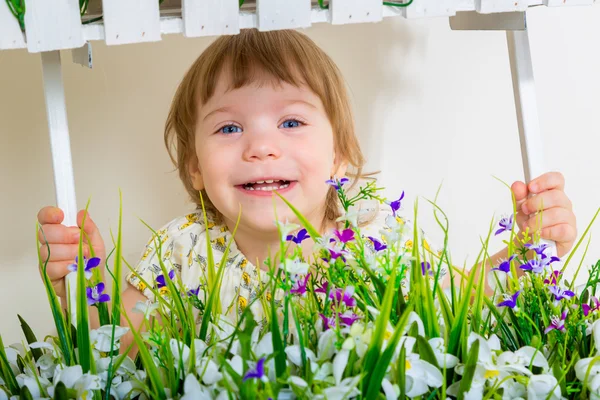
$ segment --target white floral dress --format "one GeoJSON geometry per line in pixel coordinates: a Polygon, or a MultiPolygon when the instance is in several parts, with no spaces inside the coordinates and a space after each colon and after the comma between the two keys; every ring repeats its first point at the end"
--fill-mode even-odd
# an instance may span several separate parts
{"type": "MultiPolygon", "coordinates": [[[[231,242],[226,262],[221,288],[220,299],[224,314],[235,322],[243,310],[250,304],[255,318],[264,319],[261,302],[255,300],[268,280],[267,272],[261,270],[247,260],[231,239],[231,234],[225,225],[216,225],[214,215],[207,214],[208,225],[205,224],[201,209],[196,212],[174,219],[156,232],[157,236],[150,239],[140,260],[136,266],[135,271],[128,274],[127,281],[152,301],[155,296],[147,285],[155,285],[157,276],[162,275],[159,259],[161,256],[163,264],[169,271],[174,269],[186,291],[205,287],[207,280],[207,241],[209,236],[215,265],[219,265],[225,253],[227,244],[231,242]]],[[[365,238],[369,236],[380,238],[383,232],[389,229],[386,222],[391,214],[390,208],[375,201],[365,200],[358,205],[359,216],[358,221],[361,233],[365,238]]],[[[396,220],[406,224],[408,235],[400,239],[408,251],[412,246],[412,231],[409,220],[396,216],[396,220]]],[[[272,293],[266,291],[265,296],[267,301],[271,300],[272,293]]],[[[403,283],[408,289],[407,278],[403,283]]],[[[425,247],[430,245],[424,240],[425,247]]]]}

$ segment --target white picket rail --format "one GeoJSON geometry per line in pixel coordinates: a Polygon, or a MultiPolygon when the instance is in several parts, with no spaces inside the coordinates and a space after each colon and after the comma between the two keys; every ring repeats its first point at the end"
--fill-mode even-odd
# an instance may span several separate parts
{"type": "Polygon", "coordinates": [[[0,50],[26,48],[31,52],[38,52],[82,47],[86,41],[104,40],[108,45],[160,41],[163,34],[183,34],[188,37],[209,36],[238,33],[239,29],[250,28],[269,30],[307,27],[315,23],[347,24],[380,21],[383,17],[400,16],[408,18],[451,16],[460,11],[475,11],[481,13],[495,13],[525,10],[529,7],[544,5],[549,6],[560,6],[591,5],[595,0],[416,0],[408,7],[383,6],[383,0],[329,0],[330,9],[321,9],[309,0],[258,0],[254,11],[240,11],[237,0],[182,0],[180,16],[166,15],[160,16],[158,1],[148,0],[103,0],[104,21],[82,25],[76,0],[51,1],[41,0],[26,0],[26,35],[22,33],[16,20],[9,11],[5,1],[0,1],[0,50]]]}

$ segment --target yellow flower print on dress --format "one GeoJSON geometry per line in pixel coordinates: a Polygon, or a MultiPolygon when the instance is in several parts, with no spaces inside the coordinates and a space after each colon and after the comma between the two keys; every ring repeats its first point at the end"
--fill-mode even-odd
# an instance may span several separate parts
{"type": "Polygon", "coordinates": [[[243,296],[239,295],[238,300],[238,304],[240,308],[240,310],[244,310],[246,308],[247,304],[247,299],[243,296]]]}
{"type": "Polygon", "coordinates": [[[242,277],[242,279],[245,285],[250,285],[251,281],[250,275],[246,272],[243,272],[242,277]]]}
{"type": "Polygon", "coordinates": [[[178,230],[182,230],[194,224],[195,223],[199,222],[199,218],[197,213],[193,213],[185,216],[187,222],[179,226],[178,230]]]}

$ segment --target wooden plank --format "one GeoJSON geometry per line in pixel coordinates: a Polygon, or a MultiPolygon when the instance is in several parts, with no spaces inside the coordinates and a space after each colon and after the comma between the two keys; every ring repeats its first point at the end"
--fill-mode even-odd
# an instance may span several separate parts
{"type": "Polygon", "coordinates": [[[27,47],[30,52],[40,52],[81,47],[85,42],[83,35],[78,0],[49,1],[45,0],[26,0],[25,25],[26,29],[27,47]]]}
{"type": "Polygon", "coordinates": [[[105,32],[105,40],[108,45],[113,45],[157,41],[161,40],[159,2],[152,0],[103,0],[103,9],[105,32]]]}
{"type": "Polygon", "coordinates": [[[456,0],[415,0],[410,6],[398,8],[401,10],[403,16],[410,19],[415,18],[433,17],[452,16],[456,14],[456,0]]]}
{"type": "Polygon", "coordinates": [[[257,0],[258,29],[263,31],[304,28],[311,26],[311,0],[257,0]]]}
{"type": "Polygon", "coordinates": [[[239,22],[239,0],[182,0],[182,11],[184,35],[188,37],[226,35],[238,34],[240,29],[239,22]]]}
{"type": "Polygon", "coordinates": [[[25,47],[25,41],[23,33],[15,16],[11,12],[6,1],[0,1],[0,50],[16,49],[25,47]]]}
{"type": "Polygon", "coordinates": [[[529,4],[529,0],[476,0],[475,4],[477,12],[485,14],[490,13],[508,12],[517,11],[524,11],[528,8],[529,4]]]}
{"type": "Polygon", "coordinates": [[[383,9],[381,0],[330,0],[331,20],[331,24],[344,24],[370,22],[377,22],[382,20],[383,9]]]}

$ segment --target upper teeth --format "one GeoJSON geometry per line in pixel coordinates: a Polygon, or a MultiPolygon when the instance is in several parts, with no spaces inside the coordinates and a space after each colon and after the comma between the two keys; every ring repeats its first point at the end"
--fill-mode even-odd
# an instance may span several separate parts
{"type": "Polygon", "coordinates": [[[282,182],[279,180],[264,180],[266,181],[261,181],[251,182],[248,184],[262,184],[267,183],[269,184],[275,182],[282,182]]]}

